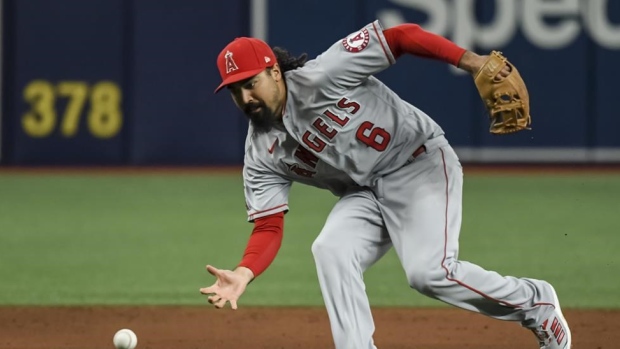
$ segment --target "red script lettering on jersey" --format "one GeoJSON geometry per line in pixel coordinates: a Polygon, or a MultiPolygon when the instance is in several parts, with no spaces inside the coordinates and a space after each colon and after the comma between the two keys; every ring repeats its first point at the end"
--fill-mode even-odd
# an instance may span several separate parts
{"type": "Polygon", "coordinates": [[[302,168],[297,163],[293,164],[286,163],[288,167],[289,171],[290,171],[300,176],[311,178],[316,174],[316,172],[302,168]]]}
{"type": "Polygon", "coordinates": [[[304,163],[314,169],[317,165],[318,161],[318,157],[308,150],[300,145],[296,149],[295,153],[295,157],[296,157],[304,163]]]}
{"type": "Polygon", "coordinates": [[[323,151],[326,145],[326,143],[322,140],[315,134],[310,132],[311,131],[306,131],[302,137],[302,141],[309,147],[313,150],[319,153],[323,151]]]}
{"type": "MultiPolygon", "coordinates": [[[[325,120],[319,116],[313,121],[312,126],[318,133],[307,130],[302,137],[303,143],[316,152],[319,153],[325,149],[327,142],[333,140],[338,133],[337,127],[341,128],[347,125],[351,119],[347,116],[343,117],[327,109],[323,113],[329,120],[325,120]],[[336,124],[337,125],[329,125],[330,120],[336,124]],[[326,140],[322,140],[320,136],[324,136],[326,140]]],[[[361,124],[356,133],[356,138],[363,143],[372,148],[380,152],[384,151],[387,147],[391,139],[391,135],[384,128],[378,127],[368,121],[366,121],[361,124]]],[[[336,105],[341,110],[347,112],[352,116],[361,109],[361,105],[355,101],[351,101],[346,98],[341,98],[336,105]]]]}

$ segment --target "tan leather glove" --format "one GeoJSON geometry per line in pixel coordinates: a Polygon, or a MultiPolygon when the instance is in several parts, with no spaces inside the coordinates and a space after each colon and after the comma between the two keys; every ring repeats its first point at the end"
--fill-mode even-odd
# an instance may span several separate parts
{"type": "Polygon", "coordinates": [[[531,120],[528,91],[523,80],[515,66],[510,63],[502,54],[501,52],[493,51],[474,77],[475,84],[484,103],[489,113],[490,119],[490,132],[493,134],[504,134],[517,132],[526,129],[530,129],[531,120]],[[507,65],[511,70],[507,77],[498,78],[498,73],[507,65]]]}

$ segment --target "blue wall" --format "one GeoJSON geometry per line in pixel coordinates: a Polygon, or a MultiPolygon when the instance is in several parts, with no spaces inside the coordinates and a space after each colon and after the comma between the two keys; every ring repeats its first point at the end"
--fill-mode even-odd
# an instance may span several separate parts
{"type": "MultiPolygon", "coordinates": [[[[212,94],[220,79],[214,61],[221,48],[234,37],[251,35],[250,0],[206,1],[198,0],[4,0],[3,19],[2,164],[228,165],[241,163],[247,122],[225,93],[212,94]]],[[[521,1],[461,0],[383,0],[303,1],[270,0],[268,8],[267,39],[272,46],[282,46],[297,54],[307,52],[312,58],[340,38],[379,17],[386,28],[405,21],[417,23],[481,54],[493,49],[502,50],[519,69],[529,86],[534,130],[503,137],[490,136],[486,114],[471,78],[441,63],[409,56],[401,58],[393,67],[377,75],[404,98],[426,111],[443,126],[452,144],[459,148],[505,150],[607,151],[613,155],[605,160],[620,162],[620,113],[615,105],[620,98],[620,1],[594,0],[521,1]]]]}

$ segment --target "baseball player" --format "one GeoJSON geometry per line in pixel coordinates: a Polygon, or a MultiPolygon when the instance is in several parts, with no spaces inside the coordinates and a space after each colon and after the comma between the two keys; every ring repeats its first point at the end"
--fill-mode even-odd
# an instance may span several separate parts
{"type": "MultiPolygon", "coordinates": [[[[215,91],[227,87],[237,106],[249,117],[243,173],[248,220],[255,225],[242,260],[234,270],[224,270],[208,265],[206,270],[216,277],[216,283],[200,290],[216,308],[223,308],[228,301],[237,310],[237,301],[251,281],[260,275],[274,259],[281,244],[284,215],[289,209],[287,200],[292,183],[297,182],[327,189],[339,197],[312,247],[321,289],[329,318],[336,349],[373,349],[374,324],[362,274],[393,246],[405,271],[410,287],[425,295],[455,306],[499,319],[517,322],[534,332],[542,349],[570,349],[571,334],[553,287],[543,280],[505,276],[458,259],[458,242],[461,222],[463,173],[459,160],[445,137],[442,128],[421,110],[403,100],[373,75],[393,65],[401,55],[409,54],[442,61],[474,74],[479,73],[490,57],[473,53],[414,24],[404,24],[385,30],[375,21],[339,40],[314,59],[306,61],[306,56],[294,57],[281,48],[272,49],[262,40],[245,37],[235,39],[224,48],[216,59],[222,81],[215,91]]],[[[492,79],[501,80],[511,75],[513,67],[492,65],[492,79]]]]}

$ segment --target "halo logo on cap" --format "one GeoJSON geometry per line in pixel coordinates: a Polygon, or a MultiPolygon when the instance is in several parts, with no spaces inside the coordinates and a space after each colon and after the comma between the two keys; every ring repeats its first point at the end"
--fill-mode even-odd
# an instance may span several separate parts
{"type": "Polygon", "coordinates": [[[226,63],[226,73],[229,74],[233,71],[234,71],[239,69],[235,62],[233,58],[233,53],[229,51],[227,51],[224,57],[225,57],[226,63]]]}

